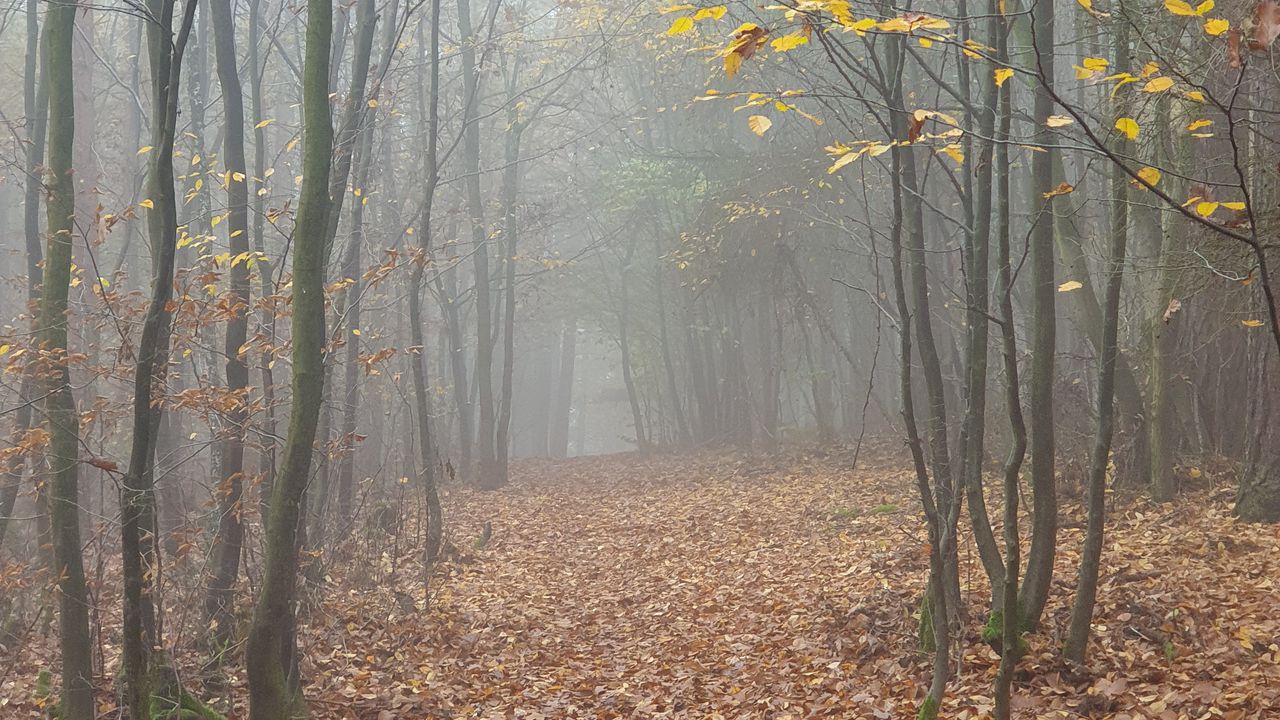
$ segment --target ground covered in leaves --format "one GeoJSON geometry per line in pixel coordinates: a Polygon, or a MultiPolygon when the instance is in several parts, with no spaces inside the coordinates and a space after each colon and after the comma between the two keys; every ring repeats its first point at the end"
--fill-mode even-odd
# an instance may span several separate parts
{"type": "MultiPolygon", "coordinates": [[[[309,610],[302,638],[307,697],[314,718],[865,718],[912,718],[927,681],[928,661],[915,650],[916,610],[928,558],[912,479],[893,448],[866,452],[855,470],[848,454],[621,456],[521,463],[504,491],[452,490],[446,499],[452,555],[436,572],[430,606],[425,606],[412,516],[386,534],[389,523],[353,529],[350,554],[331,568],[324,598],[309,610]]],[[[1015,687],[1019,717],[1256,718],[1280,708],[1280,614],[1274,612],[1280,530],[1234,523],[1229,514],[1230,487],[1203,487],[1172,506],[1120,499],[1111,518],[1091,660],[1086,668],[1066,666],[1055,652],[1066,625],[1082,527],[1077,502],[1065,500],[1055,595],[1015,687]]],[[[981,567],[971,546],[961,552],[973,618],[942,715],[949,718],[982,718],[991,710],[990,687],[998,659],[977,637],[985,601],[981,567]]],[[[30,699],[14,696],[34,680],[20,667],[0,678],[0,717],[30,717],[30,699]]],[[[231,715],[243,716],[244,676],[231,669],[231,715]]]]}

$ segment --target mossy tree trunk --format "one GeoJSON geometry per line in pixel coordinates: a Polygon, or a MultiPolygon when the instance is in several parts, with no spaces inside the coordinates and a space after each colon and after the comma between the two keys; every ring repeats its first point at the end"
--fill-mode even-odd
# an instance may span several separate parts
{"type": "Polygon", "coordinates": [[[272,493],[266,543],[264,569],[246,649],[246,665],[249,680],[251,720],[280,720],[305,714],[293,672],[294,636],[294,609],[298,568],[297,540],[301,505],[308,480],[323,392],[325,327],[324,275],[333,133],[328,97],[329,49],[332,33],[332,0],[308,0],[303,78],[303,179],[293,237],[293,302],[292,403],[289,429],[282,455],[282,465],[272,493]]]}

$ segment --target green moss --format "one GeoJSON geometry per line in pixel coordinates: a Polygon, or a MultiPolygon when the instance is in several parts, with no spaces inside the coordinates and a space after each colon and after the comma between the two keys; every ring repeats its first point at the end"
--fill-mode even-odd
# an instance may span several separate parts
{"type": "Polygon", "coordinates": [[[927,695],[921,705],[917,714],[917,720],[937,720],[939,709],[939,702],[931,695],[927,695]]]}
{"type": "Polygon", "coordinates": [[[830,519],[835,520],[850,520],[855,519],[861,515],[860,511],[854,508],[840,508],[831,512],[830,519]]]}
{"type": "Polygon", "coordinates": [[[870,514],[885,514],[896,513],[898,510],[898,506],[891,503],[887,503],[876,506],[870,510],[870,514]]]}
{"type": "Polygon", "coordinates": [[[918,641],[921,652],[932,653],[936,648],[930,594],[926,591],[921,601],[918,628],[918,641]]]}

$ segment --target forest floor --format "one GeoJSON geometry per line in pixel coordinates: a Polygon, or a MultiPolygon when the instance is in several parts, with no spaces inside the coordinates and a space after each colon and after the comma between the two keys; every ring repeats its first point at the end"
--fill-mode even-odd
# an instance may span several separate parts
{"type": "MultiPolygon", "coordinates": [[[[312,718],[837,718],[910,718],[925,689],[929,661],[916,650],[916,612],[928,560],[914,482],[896,447],[868,449],[854,471],[848,452],[761,455],[619,456],[519,463],[508,487],[496,493],[454,489],[445,499],[454,558],[438,567],[429,610],[424,609],[413,519],[393,537],[364,528],[351,533],[351,554],[333,566],[321,603],[308,612],[301,642],[312,718]],[[477,538],[488,521],[493,535],[483,545],[477,538]]],[[[1067,621],[1082,528],[1078,500],[1064,500],[1057,578],[1043,628],[1031,640],[1015,689],[1018,717],[1263,718],[1280,709],[1280,626],[1275,582],[1280,576],[1280,528],[1236,523],[1229,514],[1229,484],[1212,488],[1207,472],[1197,488],[1170,506],[1120,499],[1111,516],[1090,662],[1083,668],[1066,665],[1056,653],[1067,621]]],[[[992,707],[990,688],[998,658],[978,637],[985,595],[968,593],[972,618],[942,717],[984,718],[992,707]]],[[[36,669],[21,667],[0,680],[0,717],[38,717],[28,694],[36,669]]],[[[975,550],[961,549],[962,575],[976,589],[985,584],[975,550]]],[[[244,676],[232,674],[232,717],[243,717],[244,676]]]]}

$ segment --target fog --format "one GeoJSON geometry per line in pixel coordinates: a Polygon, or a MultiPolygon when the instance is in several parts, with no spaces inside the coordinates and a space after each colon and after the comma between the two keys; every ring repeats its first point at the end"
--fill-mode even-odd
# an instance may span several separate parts
{"type": "Polygon", "coordinates": [[[1229,705],[1190,689],[1235,667],[1263,688],[1273,671],[1252,585],[1227,599],[1177,596],[1217,581],[1195,553],[1232,553],[1247,577],[1263,577],[1280,509],[1274,409],[1280,326],[1273,283],[1277,80],[1270,68],[1278,2],[988,0],[695,5],[599,0],[114,0],[22,1],[0,10],[0,123],[0,598],[0,717],[254,717],[1043,717],[1053,712],[1257,716],[1267,698],[1229,705]],[[1135,654],[1170,677],[1147,676],[1117,659],[1135,654]],[[1173,521],[1189,538],[1143,545],[1173,521]],[[711,597],[700,620],[668,616],[711,597]],[[386,655],[383,637],[415,638],[386,655]],[[582,663],[615,654],[612,672],[582,663]]]}

